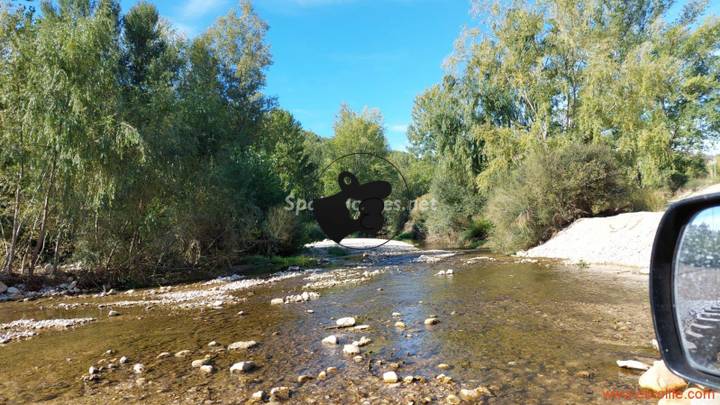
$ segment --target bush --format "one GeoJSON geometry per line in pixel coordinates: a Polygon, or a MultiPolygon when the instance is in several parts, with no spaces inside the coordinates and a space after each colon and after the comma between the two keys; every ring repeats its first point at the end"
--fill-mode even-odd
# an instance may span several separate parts
{"type": "Polygon", "coordinates": [[[571,144],[554,150],[546,147],[540,147],[532,151],[517,169],[507,175],[505,180],[492,192],[486,207],[486,216],[493,225],[489,238],[490,244],[496,250],[508,253],[527,248],[547,239],[573,221],[581,217],[613,214],[630,208],[632,192],[614,155],[609,147],[599,144],[571,144]]]}
{"type": "Polygon", "coordinates": [[[341,247],[337,246],[332,246],[327,249],[327,251],[328,255],[338,257],[346,256],[349,254],[347,250],[341,247]]]}
{"type": "Polygon", "coordinates": [[[463,245],[463,232],[473,226],[473,219],[482,208],[484,199],[476,190],[472,177],[467,175],[466,171],[458,166],[458,163],[448,160],[442,160],[436,168],[431,186],[430,194],[434,207],[426,213],[427,239],[433,242],[444,244],[448,246],[463,245]]]}
{"type": "Polygon", "coordinates": [[[484,218],[476,218],[471,223],[468,229],[461,233],[461,239],[464,245],[472,247],[477,247],[485,241],[489,236],[493,226],[490,221],[484,218]]]}

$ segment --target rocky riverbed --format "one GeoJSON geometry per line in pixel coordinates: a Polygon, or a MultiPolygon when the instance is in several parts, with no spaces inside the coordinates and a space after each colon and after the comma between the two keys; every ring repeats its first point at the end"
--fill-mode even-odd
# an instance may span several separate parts
{"type": "Polygon", "coordinates": [[[234,403],[280,401],[291,403],[345,404],[356,403],[604,403],[607,390],[637,391],[640,371],[617,367],[616,360],[639,360],[649,364],[656,359],[645,276],[621,271],[599,271],[532,259],[495,256],[479,252],[454,252],[391,248],[375,254],[347,256],[322,269],[293,269],[264,277],[233,276],[207,282],[109,294],[52,295],[28,301],[17,300],[0,304],[0,332],[10,336],[0,348],[0,403],[27,403],[45,401],[53,403],[234,403]]]}

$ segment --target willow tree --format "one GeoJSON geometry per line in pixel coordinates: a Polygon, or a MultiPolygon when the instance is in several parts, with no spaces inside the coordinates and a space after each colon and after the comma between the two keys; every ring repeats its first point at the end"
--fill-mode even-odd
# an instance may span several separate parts
{"type": "Polygon", "coordinates": [[[410,135],[414,150],[424,154],[433,154],[462,170],[473,175],[475,183],[458,189],[483,195],[489,193],[503,181],[507,173],[517,168],[529,151],[541,144],[553,148],[574,143],[587,144],[600,143],[608,145],[622,159],[625,175],[639,187],[677,187],[691,175],[702,170],[702,160],[698,156],[704,144],[718,139],[718,114],[720,23],[717,18],[702,19],[705,4],[699,1],[688,4],[677,20],[667,21],[669,2],[652,0],[620,1],[549,0],[540,2],[514,2],[509,5],[478,6],[484,27],[470,29],[458,40],[457,49],[450,63],[449,77],[417,98],[410,135]]]}
{"type": "Polygon", "coordinates": [[[3,126],[6,168],[17,173],[12,235],[5,261],[5,270],[9,271],[17,257],[18,235],[26,234],[20,265],[31,270],[36,265],[39,252],[45,244],[49,225],[53,223],[56,240],[60,235],[60,230],[93,234],[93,229],[82,217],[98,219],[102,207],[112,201],[117,180],[126,161],[142,155],[136,131],[117,118],[119,88],[116,79],[119,57],[117,18],[117,3],[104,0],[93,7],[90,1],[62,1],[57,7],[43,3],[43,19],[36,21],[29,10],[23,27],[15,26],[8,35],[13,38],[1,68],[7,81],[2,82],[3,120],[9,124],[3,126]],[[50,213],[56,216],[51,222],[50,213]]]}

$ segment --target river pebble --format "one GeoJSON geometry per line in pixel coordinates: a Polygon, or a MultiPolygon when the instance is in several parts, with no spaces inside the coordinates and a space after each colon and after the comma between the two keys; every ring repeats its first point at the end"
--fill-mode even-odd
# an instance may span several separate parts
{"type": "Polygon", "coordinates": [[[330,335],[322,339],[322,343],[328,345],[336,345],[338,344],[338,340],[337,336],[333,335],[330,335]]]}
{"type": "Polygon", "coordinates": [[[355,325],[356,321],[354,317],[344,317],[336,320],[336,325],[339,327],[351,327],[355,325]]]}
{"type": "Polygon", "coordinates": [[[649,369],[651,367],[650,366],[642,362],[635,360],[617,360],[616,363],[618,367],[645,371],[649,369]]]}
{"type": "Polygon", "coordinates": [[[310,292],[306,291],[301,294],[295,295],[290,295],[285,297],[284,302],[285,304],[291,303],[295,303],[311,301],[316,300],[320,298],[320,294],[315,292],[310,292]]]}
{"type": "Polygon", "coordinates": [[[394,383],[398,382],[399,379],[397,374],[393,371],[389,371],[384,373],[383,374],[383,381],[386,383],[394,383]]]}
{"type": "Polygon", "coordinates": [[[253,340],[249,340],[251,341],[240,341],[232,343],[228,346],[228,350],[244,350],[257,346],[257,342],[253,340]]]}
{"type": "Polygon", "coordinates": [[[347,355],[355,355],[360,354],[360,348],[355,344],[345,344],[343,348],[343,353],[347,355]]]}
{"type": "Polygon", "coordinates": [[[135,363],[133,367],[133,371],[135,374],[139,374],[143,373],[145,369],[143,364],[139,363],[135,363]]]}
{"type": "Polygon", "coordinates": [[[208,364],[209,365],[203,365],[200,367],[200,371],[206,374],[210,374],[214,372],[214,368],[213,366],[208,364]]]}
{"type": "Polygon", "coordinates": [[[166,358],[171,356],[171,353],[167,352],[160,352],[156,357],[157,359],[161,359],[166,358]]]}
{"type": "Polygon", "coordinates": [[[211,359],[206,357],[207,358],[195,360],[191,363],[192,368],[199,368],[205,365],[208,365],[211,361],[211,359]]]}
{"type": "Polygon", "coordinates": [[[272,388],[270,392],[270,396],[272,400],[280,400],[278,401],[286,400],[290,398],[291,392],[290,388],[285,386],[280,386],[282,387],[276,387],[272,388]]]}
{"type": "Polygon", "coordinates": [[[440,374],[434,378],[437,378],[435,379],[445,384],[448,384],[452,382],[453,381],[452,377],[450,377],[444,374],[440,374]]]}
{"type": "Polygon", "coordinates": [[[264,391],[260,390],[261,391],[256,391],[256,392],[252,394],[251,399],[254,402],[263,402],[266,397],[266,395],[264,391]]]}
{"type": "Polygon", "coordinates": [[[313,377],[308,375],[300,375],[299,377],[298,375],[297,381],[299,384],[303,384],[313,379],[313,377]]]}
{"type": "Polygon", "coordinates": [[[477,401],[484,396],[491,396],[492,394],[488,388],[481,386],[474,389],[460,389],[460,398],[466,401],[477,401]]]}
{"type": "Polygon", "coordinates": [[[242,373],[252,371],[256,366],[254,362],[250,361],[241,361],[243,362],[238,362],[232,365],[230,369],[230,373],[240,372],[242,373]]]}
{"type": "Polygon", "coordinates": [[[114,310],[110,310],[108,313],[108,316],[111,317],[119,316],[120,314],[119,312],[114,310]]]}
{"type": "Polygon", "coordinates": [[[440,322],[439,321],[437,318],[433,317],[425,319],[424,324],[427,325],[434,325],[440,322]]]}
{"type": "Polygon", "coordinates": [[[372,339],[364,336],[362,337],[361,337],[359,341],[355,341],[352,343],[358,346],[358,347],[362,347],[372,343],[372,339]]]}
{"type": "Polygon", "coordinates": [[[122,356],[121,358],[120,356],[119,363],[122,364],[126,364],[129,360],[126,356],[122,356]]]}
{"type": "Polygon", "coordinates": [[[181,358],[188,357],[186,356],[190,355],[190,350],[181,350],[177,352],[176,352],[174,356],[174,357],[181,358]]]}

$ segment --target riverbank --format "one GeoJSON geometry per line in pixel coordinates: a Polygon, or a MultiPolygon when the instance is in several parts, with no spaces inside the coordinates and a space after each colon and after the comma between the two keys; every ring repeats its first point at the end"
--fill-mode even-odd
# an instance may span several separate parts
{"type": "MultiPolygon", "coordinates": [[[[618,267],[648,273],[652,246],[657,228],[664,212],[633,212],[608,217],[582,218],[576,221],[544,243],[525,251],[518,252],[517,256],[525,257],[561,259],[571,264],[618,267]]],[[[720,183],[699,190],[685,193],[681,198],[689,198],[720,191],[720,183]]]]}
{"type": "Polygon", "coordinates": [[[651,251],[656,230],[663,213],[659,212],[635,212],[600,218],[581,218],[546,242],[529,250],[518,252],[517,256],[528,257],[539,257],[561,259],[574,264],[579,264],[630,267],[646,272],[649,267],[651,251]]]}

